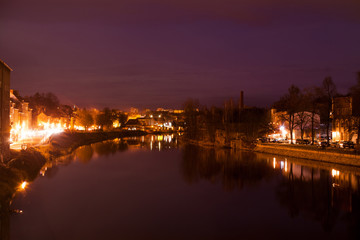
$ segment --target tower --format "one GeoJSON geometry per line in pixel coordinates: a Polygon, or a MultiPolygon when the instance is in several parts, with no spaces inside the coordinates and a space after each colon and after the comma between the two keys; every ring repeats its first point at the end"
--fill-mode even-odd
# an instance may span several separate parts
{"type": "Polygon", "coordinates": [[[240,93],[239,105],[239,109],[241,110],[244,109],[244,94],[242,90],[240,93]]]}

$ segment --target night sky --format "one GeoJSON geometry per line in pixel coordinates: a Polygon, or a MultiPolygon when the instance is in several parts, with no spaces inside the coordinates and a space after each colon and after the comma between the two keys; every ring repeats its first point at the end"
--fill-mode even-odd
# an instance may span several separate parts
{"type": "Polygon", "coordinates": [[[10,0],[0,0],[0,58],[13,68],[10,87],[20,91],[21,95],[31,95],[37,92],[52,92],[58,96],[62,103],[73,104],[84,107],[111,107],[125,110],[132,106],[142,108],[170,107],[177,108],[188,98],[198,98],[202,104],[220,104],[229,97],[238,98],[241,89],[245,91],[245,105],[268,106],[286,92],[291,83],[303,88],[321,84],[324,77],[331,75],[341,93],[346,93],[348,88],[356,82],[356,72],[360,70],[360,0],[352,0],[172,0],[10,0]]]}

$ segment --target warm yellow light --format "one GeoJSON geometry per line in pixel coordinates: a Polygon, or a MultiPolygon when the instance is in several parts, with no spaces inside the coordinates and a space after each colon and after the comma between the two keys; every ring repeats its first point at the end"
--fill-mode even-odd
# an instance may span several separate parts
{"type": "Polygon", "coordinates": [[[273,158],[273,167],[275,170],[276,166],[276,158],[273,158]]]}
{"type": "Polygon", "coordinates": [[[280,130],[281,132],[282,138],[285,138],[288,132],[287,131],[284,126],[280,126],[280,130]]]}
{"type": "Polygon", "coordinates": [[[23,181],[20,186],[20,190],[25,190],[26,187],[28,183],[25,181],[23,181]]]}
{"type": "Polygon", "coordinates": [[[332,176],[335,177],[335,176],[339,176],[339,171],[334,169],[332,169],[332,176]]]}
{"type": "Polygon", "coordinates": [[[46,140],[53,134],[63,132],[65,128],[62,128],[61,124],[59,122],[58,124],[50,123],[50,121],[46,122],[39,122],[38,125],[42,128],[40,129],[31,129],[23,122],[22,124],[18,123],[13,125],[10,131],[10,139],[12,143],[20,143],[25,141],[34,142],[38,142],[42,143],[47,141],[46,140]]]}
{"type": "Polygon", "coordinates": [[[113,127],[116,128],[120,127],[120,122],[117,120],[116,119],[113,123],[113,127]]]}

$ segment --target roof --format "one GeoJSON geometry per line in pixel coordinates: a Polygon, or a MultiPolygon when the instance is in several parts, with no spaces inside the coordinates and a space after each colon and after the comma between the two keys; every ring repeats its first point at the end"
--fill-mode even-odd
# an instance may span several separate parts
{"type": "Polygon", "coordinates": [[[141,125],[138,119],[129,119],[126,124],[127,125],[141,125]]]}
{"type": "Polygon", "coordinates": [[[13,71],[5,62],[0,59],[0,63],[1,63],[11,71],[13,71]]]}
{"type": "Polygon", "coordinates": [[[14,101],[15,102],[20,102],[18,98],[14,95],[12,91],[10,91],[10,100],[14,101]]]}

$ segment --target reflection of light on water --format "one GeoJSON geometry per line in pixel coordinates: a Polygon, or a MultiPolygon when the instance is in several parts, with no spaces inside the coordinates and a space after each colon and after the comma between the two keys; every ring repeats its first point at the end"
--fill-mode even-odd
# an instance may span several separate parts
{"type": "Polygon", "coordinates": [[[161,142],[158,142],[159,152],[161,149],[161,142]]]}
{"type": "Polygon", "coordinates": [[[164,138],[165,141],[169,143],[172,141],[172,136],[170,135],[165,135],[164,138]]]}
{"type": "Polygon", "coordinates": [[[339,176],[339,171],[334,169],[332,169],[332,176],[335,177],[335,176],[339,176]]]}
{"type": "Polygon", "coordinates": [[[285,159],[285,172],[287,172],[287,159],[285,159]]]}
{"type": "Polygon", "coordinates": [[[276,166],[276,158],[273,158],[273,167],[275,170],[276,166]]]}
{"type": "Polygon", "coordinates": [[[280,168],[283,169],[284,167],[284,162],[282,160],[280,163],[280,168]]]}
{"type": "Polygon", "coordinates": [[[151,139],[150,144],[150,150],[154,149],[153,148],[153,143],[151,139]]]}
{"type": "Polygon", "coordinates": [[[23,210],[19,209],[15,209],[14,208],[13,213],[18,214],[22,214],[23,212],[23,210]]]}

